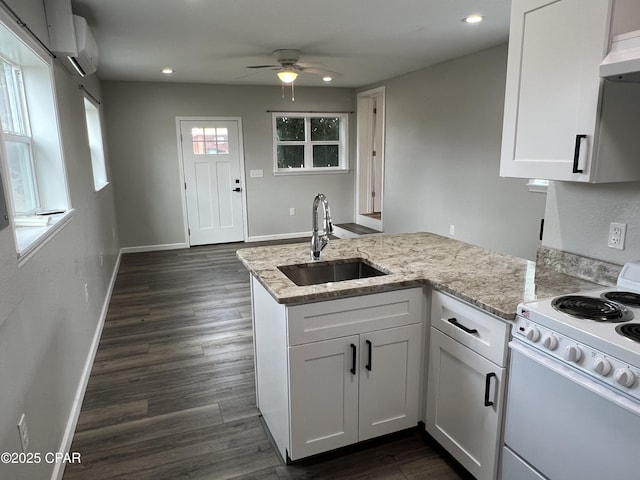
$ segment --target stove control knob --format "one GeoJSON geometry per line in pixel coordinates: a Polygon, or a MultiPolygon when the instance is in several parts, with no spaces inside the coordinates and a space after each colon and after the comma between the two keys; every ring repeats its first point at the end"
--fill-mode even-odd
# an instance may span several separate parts
{"type": "Polygon", "coordinates": [[[598,357],[594,360],[593,367],[593,371],[603,376],[608,376],[612,370],[612,366],[609,360],[602,357],[598,357]]]}
{"type": "Polygon", "coordinates": [[[615,376],[616,382],[622,386],[630,388],[634,385],[636,378],[635,374],[628,368],[620,368],[615,372],[615,376]]]}
{"type": "Polygon", "coordinates": [[[556,349],[558,345],[558,338],[551,334],[544,336],[542,343],[545,348],[552,351],[556,349]]]}
{"type": "Polygon", "coordinates": [[[539,340],[540,336],[540,331],[534,326],[529,326],[525,331],[525,337],[529,340],[533,342],[537,342],[539,340]]]}
{"type": "Polygon", "coordinates": [[[571,345],[566,348],[565,353],[565,360],[577,363],[582,359],[582,351],[579,347],[575,345],[571,345]]]}

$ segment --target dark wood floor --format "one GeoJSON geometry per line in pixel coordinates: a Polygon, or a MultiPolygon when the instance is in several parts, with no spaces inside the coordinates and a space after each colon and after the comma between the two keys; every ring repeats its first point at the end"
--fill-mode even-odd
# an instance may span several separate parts
{"type": "Polygon", "coordinates": [[[281,464],[262,426],[255,403],[249,277],[234,253],[245,244],[228,244],[179,250],[123,255],[96,359],[89,381],[71,451],[81,453],[82,464],[67,465],[63,480],[106,479],[148,480],[199,479],[435,479],[444,480],[466,478],[446,455],[441,456],[419,432],[408,432],[341,452],[289,466],[281,464]]]}

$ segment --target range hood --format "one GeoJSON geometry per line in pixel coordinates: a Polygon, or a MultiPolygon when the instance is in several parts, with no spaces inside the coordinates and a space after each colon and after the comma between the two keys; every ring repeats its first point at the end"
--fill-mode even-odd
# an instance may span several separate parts
{"type": "Polygon", "coordinates": [[[640,30],[631,32],[615,36],[612,42],[611,49],[603,61],[600,66],[600,76],[609,80],[625,82],[640,82],[640,30]]]}

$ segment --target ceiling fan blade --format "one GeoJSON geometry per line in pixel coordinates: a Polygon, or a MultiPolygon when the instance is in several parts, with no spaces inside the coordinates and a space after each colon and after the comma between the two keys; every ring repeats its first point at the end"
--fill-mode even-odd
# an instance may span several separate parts
{"type": "Polygon", "coordinates": [[[253,65],[249,66],[246,66],[246,68],[253,69],[272,68],[278,68],[281,66],[279,65],[253,65]]]}
{"type": "Polygon", "coordinates": [[[306,73],[310,73],[319,75],[324,76],[329,76],[335,79],[338,79],[342,77],[341,73],[324,69],[316,68],[311,67],[313,68],[299,68],[306,73]]]}

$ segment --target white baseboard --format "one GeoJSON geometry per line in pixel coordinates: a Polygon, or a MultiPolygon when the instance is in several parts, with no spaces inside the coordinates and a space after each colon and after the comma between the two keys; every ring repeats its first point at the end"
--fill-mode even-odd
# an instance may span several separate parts
{"type": "Polygon", "coordinates": [[[280,234],[257,236],[251,236],[247,238],[247,242],[256,242],[265,241],[280,240],[298,238],[309,238],[310,240],[311,232],[309,231],[305,232],[301,232],[284,234],[280,234]]]}
{"type": "MultiPolygon", "coordinates": [[[[106,318],[122,256],[122,249],[118,255],[111,277],[109,285],[102,308],[99,321],[95,331],[76,393],[74,399],[65,430],[58,452],[69,452],[71,447],[87,386],[106,318]]],[[[64,462],[57,462],[52,473],[51,480],[62,480],[66,463],[64,462]]]]}
{"type": "Polygon", "coordinates": [[[129,247],[125,247],[121,248],[120,253],[134,253],[154,251],[169,250],[177,249],[190,248],[190,245],[187,243],[176,243],[172,244],[166,244],[152,245],[129,247]]]}
{"type": "Polygon", "coordinates": [[[357,224],[362,225],[366,227],[371,228],[380,232],[383,232],[383,224],[382,220],[372,218],[362,215],[357,215],[356,222],[357,224]]]}

